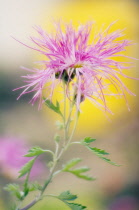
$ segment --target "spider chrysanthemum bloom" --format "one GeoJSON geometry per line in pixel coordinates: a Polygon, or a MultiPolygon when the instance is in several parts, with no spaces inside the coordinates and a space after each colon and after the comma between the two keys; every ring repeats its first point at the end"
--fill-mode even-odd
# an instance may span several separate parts
{"type": "Polygon", "coordinates": [[[31,101],[32,105],[39,98],[39,108],[43,102],[42,95],[43,90],[47,92],[48,98],[52,100],[53,93],[58,83],[65,82],[67,90],[67,97],[73,96],[74,99],[78,108],[80,107],[80,103],[87,98],[104,110],[110,111],[107,106],[105,96],[108,95],[123,95],[125,98],[125,91],[133,95],[134,95],[124,84],[121,80],[121,76],[130,78],[123,73],[124,69],[130,68],[129,63],[116,61],[114,57],[120,56],[125,56],[120,53],[128,46],[132,43],[125,39],[120,40],[116,39],[123,36],[120,30],[110,33],[109,32],[110,25],[104,32],[100,33],[93,38],[91,42],[89,41],[91,33],[92,24],[88,23],[85,25],[80,25],[76,31],[72,24],[65,25],[65,30],[62,31],[61,26],[59,23],[55,24],[56,28],[55,34],[49,34],[40,27],[35,28],[39,35],[39,38],[31,37],[32,42],[37,46],[35,47],[28,47],[37,51],[46,56],[46,60],[41,61],[43,68],[30,70],[31,69],[24,68],[32,73],[25,76],[27,84],[17,89],[24,88],[24,90],[18,98],[24,94],[31,92],[35,92],[35,93],[31,101]],[[111,93],[109,86],[113,85],[117,91],[117,93],[111,93]]]}

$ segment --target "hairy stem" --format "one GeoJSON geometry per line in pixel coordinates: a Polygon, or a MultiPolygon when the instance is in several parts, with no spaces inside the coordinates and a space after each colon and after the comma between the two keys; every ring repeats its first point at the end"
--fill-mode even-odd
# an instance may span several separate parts
{"type": "MultiPolygon", "coordinates": [[[[45,191],[47,187],[50,183],[55,175],[59,173],[60,173],[60,171],[56,171],[55,173],[55,168],[57,165],[57,163],[65,151],[66,150],[67,150],[69,146],[75,131],[77,125],[78,117],[79,115],[77,109],[76,112],[76,118],[73,129],[70,136],[68,136],[69,128],[70,130],[71,116],[74,105],[74,104],[71,100],[71,105],[70,107],[67,122],[66,119],[66,89],[65,84],[63,84],[64,96],[64,113],[63,117],[64,129],[64,134],[63,145],[60,151],[58,153],[59,147],[59,145],[56,141],[56,147],[55,154],[53,154],[53,165],[50,171],[50,173],[49,177],[45,182],[40,193],[39,193],[38,197],[29,204],[23,208],[19,209],[18,207],[17,210],[27,210],[31,208],[33,206],[39,201],[42,199],[44,191],[45,191]]],[[[28,177],[27,179],[27,184],[28,182],[28,177]]]]}

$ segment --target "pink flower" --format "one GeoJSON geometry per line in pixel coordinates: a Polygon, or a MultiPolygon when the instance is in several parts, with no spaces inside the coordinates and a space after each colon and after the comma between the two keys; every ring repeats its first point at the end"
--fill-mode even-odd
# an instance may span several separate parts
{"type": "Polygon", "coordinates": [[[80,25],[76,31],[71,23],[64,26],[66,30],[62,31],[60,23],[56,23],[56,34],[49,34],[40,27],[35,28],[39,35],[39,37],[31,37],[31,40],[37,47],[30,47],[24,44],[26,46],[46,56],[46,60],[40,61],[43,66],[42,70],[38,69],[31,70],[26,68],[23,69],[32,72],[24,77],[27,84],[15,90],[24,88],[24,91],[20,94],[19,98],[24,94],[32,92],[36,92],[31,100],[32,105],[39,98],[39,108],[42,104],[42,92],[45,88],[49,99],[51,99],[56,86],[63,81],[67,84],[67,97],[74,93],[73,98],[77,98],[76,103],[78,110],[81,102],[87,98],[100,107],[110,112],[109,108],[107,106],[105,96],[108,95],[123,95],[126,100],[125,92],[134,95],[124,84],[121,79],[121,75],[123,77],[130,78],[123,73],[123,70],[130,68],[130,62],[120,62],[113,59],[116,57],[127,57],[121,54],[127,46],[131,45],[131,42],[125,39],[116,40],[118,38],[123,36],[120,30],[110,33],[109,34],[109,29],[112,24],[103,32],[99,33],[91,42],[90,45],[88,41],[91,36],[91,32],[92,24],[88,23],[85,25],[80,25]],[[117,94],[111,93],[109,89],[110,85],[113,85],[117,91],[117,94]]]}
{"type": "MultiPolygon", "coordinates": [[[[0,139],[0,165],[1,171],[0,169],[0,174],[11,179],[17,178],[19,174],[20,173],[18,173],[22,166],[28,162],[31,158],[26,157],[22,156],[28,153],[27,152],[29,148],[23,140],[14,138],[2,137],[0,139]]],[[[31,178],[36,177],[40,175],[44,169],[44,166],[38,159],[33,167],[31,174],[31,178]]]]}

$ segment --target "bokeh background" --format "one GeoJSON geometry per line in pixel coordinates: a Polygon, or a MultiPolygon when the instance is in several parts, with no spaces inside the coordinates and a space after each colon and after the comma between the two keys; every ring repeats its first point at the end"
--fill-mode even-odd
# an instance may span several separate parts
{"type": "MultiPolygon", "coordinates": [[[[139,59],[138,34],[139,36],[138,23],[139,0],[38,0],[11,0],[0,1],[0,83],[0,153],[8,155],[12,159],[17,149],[17,141],[26,143],[26,147],[38,145],[44,147],[54,149],[53,136],[55,129],[55,120],[59,119],[50,111],[45,107],[40,111],[38,111],[37,105],[31,106],[28,102],[32,95],[27,95],[23,97],[18,101],[16,99],[20,91],[12,92],[14,88],[21,86],[23,82],[20,76],[26,74],[19,67],[24,66],[31,68],[34,66],[34,62],[40,60],[41,56],[15,41],[12,36],[30,45],[29,36],[34,34],[33,25],[39,25],[51,31],[53,20],[61,20],[66,22],[72,20],[73,24],[84,23],[87,21],[95,21],[94,30],[99,31],[101,27],[105,28],[112,22],[116,20],[118,21],[113,25],[111,30],[124,29],[125,37],[134,41],[135,45],[129,47],[125,54],[139,59]],[[3,144],[4,140],[7,144],[12,143],[12,152],[3,153],[6,148],[3,144]]],[[[63,191],[68,189],[72,192],[79,195],[78,202],[88,206],[88,210],[135,210],[139,209],[139,168],[138,159],[139,143],[138,139],[139,135],[139,100],[138,81],[126,79],[125,83],[137,96],[135,97],[127,95],[131,110],[129,113],[123,99],[119,99],[113,98],[108,100],[108,104],[115,114],[107,117],[99,110],[91,105],[87,102],[82,105],[82,111],[75,137],[77,141],[86,136],[91,136],[97,139],[95,146],[102,148],[111,153],[111,159],[116,162],[123,165],[120,167],[109,165],[96,157],[87,151],[82,147],[74,147],[64,155],[60,163],[61,164],[71,158],[80,157],[84,158],[83,164],[91,167],[90,173],[98,179],[94,182],[89,182],[77,179],[69,174],[64,174],[57,176],[48,189],[50,193],[58,194],[63,191]]],[[[2,189],[4,185],[10,182],[18,182],[11,166],[8,166],[9,161],[0,164],[0,181],[1,185],[0,196],[0,210],[5,210],[11,208],[12,202],[7,193],[2,189]]],[[[46,198],[31,209],[37,210],[49,210],[68,210],[68,207],[56,200],[46,198]]],[[[135,67],[126,72],[129,76],[139,77],[138,69],[139,63],[135,60],[135,67]]],[[[38,169],[46,175],[39,175],[41,178],[40,182],[49,175],[47,167],[42,170],[42,166],[38,169]]],[[[48,155],[44,160],[44,164],[51,159],[48,155]]],[[[129,62],[129,59],[124,60],[129,62]]]]}

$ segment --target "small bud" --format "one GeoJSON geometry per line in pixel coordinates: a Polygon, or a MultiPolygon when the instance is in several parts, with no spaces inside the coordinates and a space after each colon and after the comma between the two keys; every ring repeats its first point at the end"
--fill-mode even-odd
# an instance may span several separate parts
{"type": "MultiPolygon", "coordinates": [[[[82,94],[81,93],[80,102],[80,103],[84,101],[85,100],[85,96],[82,94]]],[[[74,97],[74,101],[76,101],[77,97],[77,93],[74,97]]]]}
{"type": "Polygon", "coordinates": [[[64,128],[64,124],[62,122],[58,121],[56,121],[56,125],[58,130],[62,130],[64,128]]]}
{"type": "Polygon", "coordinates": [[[60,137],[57,133],[54,137],[54,139],[58,144],[60,141],[60,137]]]}
{"type": "Polygon", "coordinates": [[[52,168],[53,166],[53,161],[49,161],[51,162],[48,162],[47,166],[49,167],[47,168],[52,168]]]}

